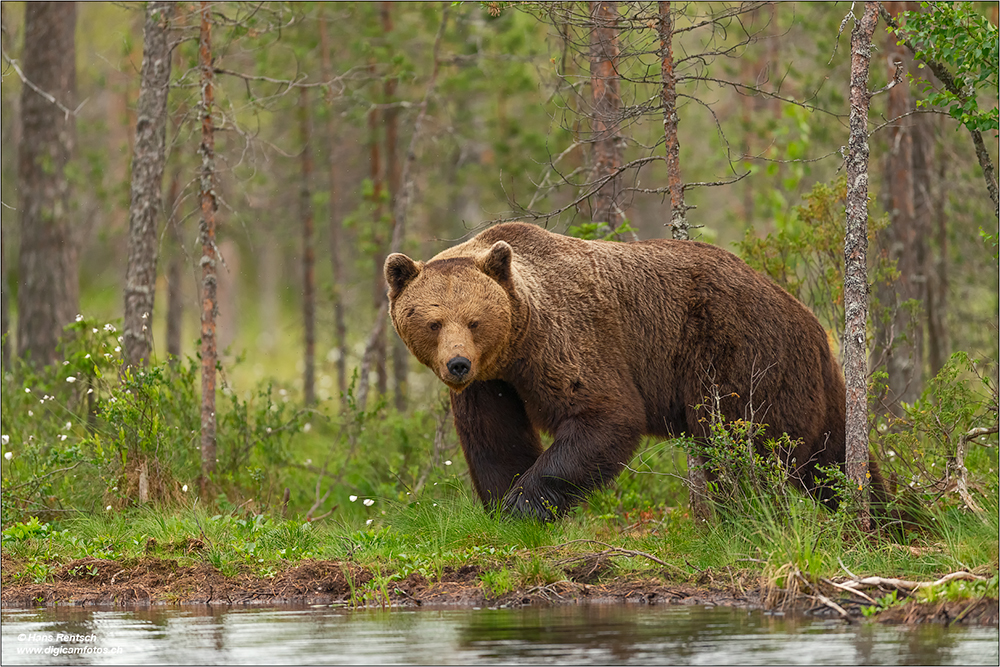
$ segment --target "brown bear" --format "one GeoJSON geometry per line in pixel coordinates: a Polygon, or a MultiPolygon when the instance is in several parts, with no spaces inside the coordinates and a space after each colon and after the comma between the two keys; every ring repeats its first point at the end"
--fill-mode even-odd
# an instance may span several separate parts
{"type": "MultiPolygon", "coordinates": [[[[718,408],[727,419],[750,417],[766,425],[766,438],[786,433],[799,442],[790,456],[797,463],[791,477],[828,504],[836,505],[832,491],[815,480],[816,467],[845,462],[845,384],[822,325],[803,304],[725,249],[699,242],[656,240],[628,243],[578,240],[523,223],[506,223],[494,226],[423,263],[396,252],[385,260],[391,319],[399,335],[420,362],[432,369],[450,389],[456,427],[476,491],[486,507],[550,521],[597,488],[612,482],[636,451],[642,435],[704,437],[707,396],[718,396],[718,408]],[[538,432],[547,431],[555,441],[544,450],[538,432]]],[[[882,483],[873,467],[874,486],[882,483]]]]}

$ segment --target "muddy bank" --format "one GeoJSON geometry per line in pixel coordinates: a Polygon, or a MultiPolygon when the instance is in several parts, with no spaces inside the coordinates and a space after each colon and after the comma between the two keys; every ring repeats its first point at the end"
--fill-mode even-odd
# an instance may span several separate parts
{"type": "MultiPolygon", "coordinates": [[[[810,596],[785,597],[775,604],[775,590],[765,594],[732,577],[726,586],[715,579],[700,585],[666,583],[655,579],[620,578],[603,581],[589,581],[580,573],[567,573],[571,579],[491,596],[484,589],[478,567],[446,568],[440,579],[432,582],[416,572],[404,579],[373,585],[373,572],[351,563],[308,559],[271,576],[242,573],[227,577],[209,564],[182,565],[174,560],[149,557],[127,563],[88,557],[54,567],[49,583],[32,583],[23,572],[23,565],[4,555],[2,562],[0,601],[5,608],[64,605],[85,606],[125,606],[167,604],[251,605],[316,604],[343,606],[394,606],[449,605],[479,607],[498,607],[594,603],[716,605],[771,609],[836,618],[841,614],[810,596]]],[[[874,618],[879,622],[904,624],[933,623],[998,626],[998,600],[978,599],[929,605],[910,602],[883,611],[874,618]]],[[[846,598],[836,600],[852,622],[863,619],[862,604],[846,598]]]]}

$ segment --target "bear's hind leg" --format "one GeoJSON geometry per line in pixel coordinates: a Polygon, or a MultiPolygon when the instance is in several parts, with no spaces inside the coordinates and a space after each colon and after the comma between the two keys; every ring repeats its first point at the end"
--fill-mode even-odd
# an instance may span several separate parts
{"type": "Polygon", "coordinates": [[[511,384],[498,380],[474,382],[460,393],[452,392],[451,397],[456,428],[476,491],[485,507],[491,510],[497,508],[515,479],[531,468],[543,451],[538,431],[531,424],[522,401],[511,384]]]}

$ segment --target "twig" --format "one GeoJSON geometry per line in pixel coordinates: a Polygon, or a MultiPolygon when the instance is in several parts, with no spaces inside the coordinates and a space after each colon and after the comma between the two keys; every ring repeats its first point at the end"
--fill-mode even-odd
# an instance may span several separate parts
{"type": "Polygon", "coordinates": [[[66,118],[73,116],[77,116],[79,112],[87,102],[89,98],[84,99],[75,110],[71,110],[62,104],[51,94],[43,90],[24,75],[16,60],[10,58],[7,53],[3,51],[3,59],[15,70],[22,82],[46,100],[60,109],[65,114],[66,118]]]}
{"type": "Polygon", "coordinates": [[[853,590],[859,587],[890,587],[907,592],[938,586],[953,580],[982,581],[986,578],[964,571],[959,571],[948,574],[934,582],[920,582],[874,576],[852,581],[844,582],[842,586],[853,590]]]}
{"type": "Polygon", "coordinates": [[[839,614],[847,623],[852,623],[853,621],[847,611],[843,609],[840,605],[821,594],[812,583],[802,575],[802,574],[797,568],[793,570],[793,575],[797,577],[808,589],[812,591],[811,597],[839,614]]]}
{"type": "Polygon", "coordinates": [[[846,586],[825,578],[824,577],[821,581],[840,589],[847,591],[860,597],[873,604],[877,604],[876,600],[875,600],[866,594],[856,589],[846,586]]]}

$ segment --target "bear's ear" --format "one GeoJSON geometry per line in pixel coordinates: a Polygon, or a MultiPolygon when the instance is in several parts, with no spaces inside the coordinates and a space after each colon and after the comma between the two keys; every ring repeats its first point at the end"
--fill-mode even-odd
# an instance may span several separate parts
{"type": "Polygon", "coordinates": [[[394,300],[412,280],[419,275],[423,263],[417,263],[402,253],[393,253],[387,257],[384,266],[384,276],[389,289],[389,300],[394,300]]]}
{"type": "Polygon", "coordinates": [[[478,258],[477,263],[478,267],[488,276],[492,278],[502,285],[510,282],[512,273],[511,266],[513,251],[510,245],[504,241],[497,241],[488,252],[478,258]]]}

